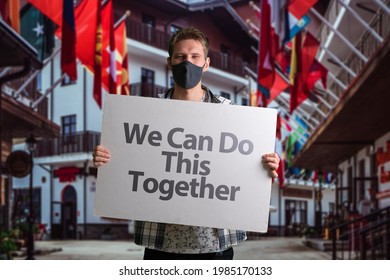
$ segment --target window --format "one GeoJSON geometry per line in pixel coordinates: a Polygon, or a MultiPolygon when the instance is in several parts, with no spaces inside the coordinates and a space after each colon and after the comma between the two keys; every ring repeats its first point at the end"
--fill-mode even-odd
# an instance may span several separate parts
{"type": "Polygon", "coordinates": [[[230,94],[225,92],[221,92],[221,96],[225,98],[230,100],[230,96],[232,96],[230,94]]]}
{"type": "Polygon", "coordinates": [[[242,98],[241,100],[241,104],[244,106],[248,106],[248,99],[246,98],[242,98]]]}
{"type": "Polygon", "coordinates": [[[329,213],[333,213],[334,215],[335,211],[335,203],[333,202],[329,202],[329,213]]]}
{"type": "Polygon", "coordinates": [[[154,93],[154,78],[155,72],[152,70],[145,68],[141,68],[141,96],[156,97],[154,93]]]}
{"type": "Polygon", "coordinates": [[[174,25],[172,25],[171,24],[170,29],[171,34],[173,34],[180,30],[182,28],[174,25]]]}
{"type": "Polygon", "coordinates": [[[173,76],[170,76],[169,87],[174,87],[174,81],[173,76]]]}
{"type": "Polygon", "coordinates": [[[150,43],[152,41],[153,37],[153,30],[155,27],[155,18],[151,16],[144,14],[142,16],[142,24],[143,22],[142,31],[142,36],[143,40],[145,40],[150,43]]]}
{"type": "Polygon", "coordinates": [[[146,14],[143,14],[142,17],[142,23],[147,26],[150,27],[154,28],[155,26],[155,18],[146,14]]]}
{"type": "Polygon", "coordinates": [[[76,130],[76,115],[70,115],[66,116],[63,116],[62,119],[62,134],[63,136],[75,134],[76,130]]]}
{"type": "Polygon", "coordinates": [[[303,225],[307,225],[307,201],[291,200],[285,200],[285,215],[286,235],[289,236],[298,234],[300,230],[303,225]]]}
{"type": "Polygon", "coordinates": [[[76,134],[76,115],[70,115],[66,116],[63,116],[62,119],[62,153],[68,153],[74,151],[75,151],[77,145],[76,134]]]}
{"type": "Polygon", "coordinates": [[[42,74],[43,73],[39,72],[36,78],[36,87],[37,91],[41,91],[42,89],[42,74]]]}
{"type": "Polygon", "coordinates": [[[222,44],[221,47],[221,66],[223,69],[227,69],[228,67],[229,58],[230,54],[230,50],[227,46],[222,44]]]}

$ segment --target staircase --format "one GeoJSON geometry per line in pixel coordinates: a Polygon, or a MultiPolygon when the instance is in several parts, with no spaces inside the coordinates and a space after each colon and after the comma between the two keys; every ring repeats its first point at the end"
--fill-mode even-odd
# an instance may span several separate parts
{"type": "Polygon", "coordinates": [[[363,260],[367,259],[374,260],[390,260],[390,206],[373,212],[365,216],[355,216],[348,221],[340,224],[332,228],[332,259],[347,259],[351,260],[356,259],[363,260]]]}

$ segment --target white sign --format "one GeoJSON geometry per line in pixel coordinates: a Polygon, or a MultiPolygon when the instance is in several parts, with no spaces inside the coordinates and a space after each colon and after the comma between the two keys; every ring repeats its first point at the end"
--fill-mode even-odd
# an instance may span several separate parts
{"type": "Polygon", "coordinates": [[[105,99],[101,143],[111,154],[110,162],[99,168],[96,189],[95,214],[99,216],[158,222],[263,232],[267,232],[271,187],[271,178],[267,169],[261,164],[261,155],[274,151],[277,111],[273,109],[195,102],[115,95],[107,95],[105,99]]]}

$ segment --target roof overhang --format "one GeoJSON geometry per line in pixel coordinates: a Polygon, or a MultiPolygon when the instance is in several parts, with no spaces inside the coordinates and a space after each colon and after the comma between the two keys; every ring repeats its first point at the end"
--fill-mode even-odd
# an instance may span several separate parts
{"type": "MultiPolygon", "coordinates": [[[[48,137],[55,136],[60,134],[60,130],[59,126],[49,120],[23,103],[16,100],[11,96],[3,92],[0,87],[1,123],[2,135],[0,135],[2,140],[12,138],[22,138],[27,137],[30,133],[34,133],[38,137],[48,137]]],[[[0,19],[0,67],[18,67],[22,70],[13,71],[0,77],[0,86],[11,80],[20,78],[31,73],[31,69],[42,69],[42,62],[38,59],[37,51],[16,32],[11,28],[4,21],[0,19]]]]}
{"type": "Polygon", "coordinates": [[[390,84],[390,37],[388,37],[355,79],[344,93],[339,103],[332,111],[327,118],[311,136],[305,144],[301,151],[297,154],[292,164],[297,167],[311,169],[322,169],[331,171],[335,171],[338,165],[352,156],[365,147],[373,145],[378,138],[382,136],[390,130],[389,119],[390,121],[390,96],[389,92],[390,84]]]}
{"type": "Polygon", "coordinates": [[[0,67],[15,66],[24,66],[27,60],[30,63],[31,67],[38,69],[42,68],[42,63],[38,59],[38,55],[37,51],[16,32],[10,27],[0,18],[0,67]]]}

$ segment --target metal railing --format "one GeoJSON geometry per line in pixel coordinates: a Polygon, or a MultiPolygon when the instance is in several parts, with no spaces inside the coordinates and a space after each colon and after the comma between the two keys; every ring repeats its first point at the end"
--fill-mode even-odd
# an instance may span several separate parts
{"type": "Polygon", "coordinates": [[[87,132],[79,132],[69,135],[63,135],[59,137],[51,138],[39,141],[38,140],[37,149],[34,156],[38,157],[46,157],[60,155],[75,153],[85,153],[92,152],[96,145],[98,145],[100,141],[100,132],[85,131],[87,132]]]}
{"type": "Polygon", "coordinates": [[[154,97],[158,97],[160,95],[158,94],[162,94],[168,89],[165,87],[151,84],[141,83],[132,83],[134,84],[130,84],[130,94],[136,96],[154,97]]]}
{"type": "Polygon", "coordinates": [[[374,223],[369,227],[360,231],[359,234],[360,254],[360,259],[364,260],[369,259],[383,259],[390,260],[390,218],[374,223]]]}
{"type": "Polygon", "coordinates": [[[332,260],[341,259],[390,259],[390,206],[373,212],[368,215],[356,218],[331,228],[332,236],[332,260]]]}
{"type": "MultiPolygon", "coordinates": [[[[42,94],[36,90],[36,81],[34,80],[28,83],[25,82],[29,81],[30,76],[34,74],[34,71],[31,71],[31,73],[27,75],[22,77],[5,83],[5,87],[9,90],[1,89],[4,90],[0,94],[7,94],[11,96],[15,100],[21,104],[21,105],[28,106],[27,103],[32,104],[37,100],[41,98],[42,94]],[[26,83],[24,89],[17,94],[14,93],[26,83]],[[26,104],[26,100],[28,101],[26,104]]],[[[45,97],[38,105],[35,111],[40,115],[47,118],[48,114],[48,99],[45,97]]],[[[8,69],[4,68],[0,68],[0,72],[5,71],[9,74],[13,72],[17,72],[19,67],[14,67],[8,69]]]]}
{"type": "MultiPolygon", "coordinates": [[[[316,129],[324,121],[342,97],[345,90],[333,79],[329,79],[327,92],[332,92],[339,100],[337,100],[329,94],[323,96],[324,101],[331,105],[330,107],[323,102],[319,102],[315,105],[317,109],[307,121],[316,129]],[[318,111],[324,112],[322,114],[318,111]]],[[[380,46],[380,44],[367,29],[365,30],[358,41],[355,45],[356,49],[369,59],[375,54],[380,46]]],[[[390,16],[378,8],[378,11],[369,24],[372,29],[384,39],[388,38],[390,31],[390,16]]],[[[343,62],[349,68],[359,76],[360,72],[364,68],[365,64],[355,53],[352,52],[343,62]]],[[[340,71],[333,76],[348,87],[355,78],[344,69],[340,68],[340,71]]],[[[324,17],[332,23],[335,19],[335,15],[337,15],[342,6],[336,1],[332,1],[332,6],[324,17]]],[[[324,42],[330,32],[329,28],[324,24],[321,31],[320,40],[324,42]]],[[[386,0],[385,3],[389,4],[390,0],[386,0]]],[[[314,130],[310,129],[308,130],[312,131],[314,130]]]]}

